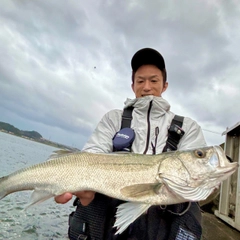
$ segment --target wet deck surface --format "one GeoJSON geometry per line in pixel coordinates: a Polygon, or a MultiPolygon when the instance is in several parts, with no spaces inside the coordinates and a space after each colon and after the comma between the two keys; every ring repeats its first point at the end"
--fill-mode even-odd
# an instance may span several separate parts
{"type": "Polygon", "coordinates": [[[204,213],[203,214],[203,223],[202,221],[203,231],[202,240],[240,240],[240,231],[238,231],[223,221],[219,218],[212,214],[206,212],[204,213]]]}

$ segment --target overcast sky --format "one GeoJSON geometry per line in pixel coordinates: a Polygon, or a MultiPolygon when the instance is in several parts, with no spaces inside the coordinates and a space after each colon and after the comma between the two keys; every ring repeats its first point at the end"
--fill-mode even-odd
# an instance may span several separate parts
{"type": "Polygon", "coordinates": [[[190,117],[201,125],[208,145],[216,145],[225,141],[225,137],[220,134],[240,121],[239,101],[240,97],[240,2],[236,0],[181,0],[130,0],[126,1],[100,0],[81,1],[77,0],[2,0],[0,6],[0,121],[7,122],[22,130],[34,130],[39,132],[44,138],[81,149],[103,115],[111,109],[123,109],[125,98],[135,98],[131,88],[131,72],[130,61],[134,53],[141,48],[152,47],[161,52],[165,59],[168,76],[169,88],[162,96],[170,102],[173,113],[190,117]]]}

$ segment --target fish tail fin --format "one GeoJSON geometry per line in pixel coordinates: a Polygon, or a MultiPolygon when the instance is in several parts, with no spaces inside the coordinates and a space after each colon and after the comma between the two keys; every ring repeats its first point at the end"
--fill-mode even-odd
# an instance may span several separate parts
{"type": "Polygon", "coordinates": [[[117,207],[116,220],[114,226],[115,227],[117,228],[117,233],[116,231],[115,235],[120,234],[133,222],[141,215],[145,212],[147,211],[147,209],[152,205],[148,204],[141,203],[135,202],[129,202],[121,204],[117,207]]]}

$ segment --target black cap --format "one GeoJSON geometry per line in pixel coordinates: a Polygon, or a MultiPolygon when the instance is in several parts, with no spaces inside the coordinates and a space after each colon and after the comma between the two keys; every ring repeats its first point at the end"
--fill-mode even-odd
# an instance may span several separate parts
{"type": "Polygon", "coordinates": [[[136,52],[132,58],[131,63],[132,69],[135,73],[140,66],[149,64],[154,65],[160,69],[161,70],[165,70],[165,63],[164,59],[161,54],[157,51],[151,48],[144,48],[136,52]]]}

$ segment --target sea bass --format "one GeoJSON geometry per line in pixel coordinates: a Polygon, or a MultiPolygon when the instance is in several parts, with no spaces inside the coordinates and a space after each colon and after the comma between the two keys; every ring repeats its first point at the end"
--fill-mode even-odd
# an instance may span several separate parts
{"type": "Polygon", "coordinates": [[[209,147],[183,151],[168,152],[156,155],[149,155],[126,153],[108,153],[110,154],[80,152],[66,153],[66,151],[57,151],[55,155],[50,157],[49,161],[34,165],[17,171],[7,176],[0,178],[0,199],[14,192],[26,190],[34,190],[31,197],[31,205],[48,199],[66,192],[75,192],[85,190],[92,190],[127,202],[120,205],[117,210],[115,226],[119,234],[126,229],[129,224],[142,214],[152,205],[166,205],[180,203],[188,201],[198,201],[206,199],[219,184],[233,173],[239,164],[235,163],[230,163],[227,159],[221,147],[217,146],[209,147]]]}

